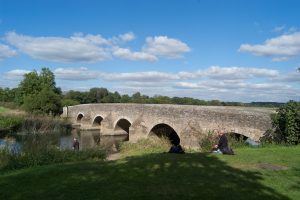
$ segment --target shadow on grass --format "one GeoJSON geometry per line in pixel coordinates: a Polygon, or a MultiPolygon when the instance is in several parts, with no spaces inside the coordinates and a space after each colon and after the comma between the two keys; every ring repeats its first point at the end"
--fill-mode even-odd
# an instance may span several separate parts
{"type": "Polygon", "coordinates": [[[182,200],[187,199],[254,199],[256,200],[261,199],[284,200],[289,198],[279,193],[273,189],[261,183],[262,175],[257,172],[244,171],[231,167],[217,157],[206,154],[185,154],[181,155],[171,154],[149,154],[151,155],[131,157],[119,161],[101,162],[92,162],[78,163],[63,165],[56,165],[19,171],[4,175],[0,179],[0,199],[41,199],[83,199],[131,199],[178,199],[182,200]]]}

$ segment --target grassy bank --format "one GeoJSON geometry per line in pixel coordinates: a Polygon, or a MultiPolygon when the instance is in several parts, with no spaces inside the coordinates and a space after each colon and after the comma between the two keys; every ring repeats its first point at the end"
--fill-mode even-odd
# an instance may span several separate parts
{"type": "Polygon", "coordinates": [[[0,113],[3,113],[7,111],[7,109],[3,107],[0,107],[0,113]]]}
{"type": "Polygon", "coordinates": [[[5,107],[0,107],[0,134],[2,135],[8,132],[32,134],[40,133],[67,132],[71,128],[70,123],[64,120],[59,117],[55,117],[44,115],[33,115],[17,109],[12,109],[5,107]]]}
{"type": "Polygon", "coordinates": [[[21,153],[13,153],[9,150],[5,149],[0,150],[0,172],[4,173],[13,170],[25,168],[29,168],[33,167],[53,164],[57,163],[61,163],[91,160],[104,160],[106,156],[105,150],[101,148],[86,149],[79,151],[74,152],[73,150],[60,150],[54,147],[50,146],[44,146],[46,147],[39,146],[41,147],[33,147],[29,149],[23,149],[21,153]]]}
{"type": "Polygon", "coordinates": [[[154,152],[147,154],[136,154],[119,160],[106,162],[98,161],[80,162],[46,166],[13,171],[0,175],[0,199],[42,199],[87,199],[132,199],[214,199],[296,199],[300,199],[300,165],[300,146],[288,147],[277,146],[261,148],[236,148],[236,156],[228,156],[204,153],[171,154],[154,152]]]}

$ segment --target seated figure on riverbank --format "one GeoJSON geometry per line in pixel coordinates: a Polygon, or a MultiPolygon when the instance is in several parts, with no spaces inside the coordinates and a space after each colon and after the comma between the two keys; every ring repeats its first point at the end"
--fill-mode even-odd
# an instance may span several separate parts
{"type": "Polygon", "coordinates": [[[212,152],[215,153],[220,153],[225,154],[234,155],[233,149],[229,148],[228,144],[228,140],[223,130],[221,130],[218,132],[219,138],[218,144],[214,145],[213,149],[212,147],[212,152]]]}
{"type": "Polygon", "coordinates": [[[73,141],[73,146],[72,144],[73,150],[74,150],[78,151],[79,149],[79,142],[77,138],[74,138],[73,141]]]}
{"type": "Polygon", "coordinates": [[[180,144],[177,145],[173,144],[172,145],[168,153],[184,153],[184,151],[180,144]]]}

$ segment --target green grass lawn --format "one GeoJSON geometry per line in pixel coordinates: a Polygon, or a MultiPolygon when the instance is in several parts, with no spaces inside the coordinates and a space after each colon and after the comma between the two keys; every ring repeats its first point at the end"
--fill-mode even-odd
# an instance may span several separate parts
{"type": "Polygon", "coordinates": [[[37,167],[0,174],[0,199],[70,199],[99,199],[104,200],[133,199],[174,199],[182,200],[187,199],[256,199],[272,200],[283,199],[300,199],[300,147],[278,147],[254,148],[244,148],[236,149],[236,155],[230,156],[202,153],[173,154],[157,153],[131,156],[115,161],[94,161],[37,167]],[[263,169],[257,165],[261,163],[269,164],[282,167],[282,170],[263,169]]]}
{"type": "Polygon", "coordinates": [[[7,109],[3,107],[0,107],[0,113],[4,113],[7,112],[7,109]]]}

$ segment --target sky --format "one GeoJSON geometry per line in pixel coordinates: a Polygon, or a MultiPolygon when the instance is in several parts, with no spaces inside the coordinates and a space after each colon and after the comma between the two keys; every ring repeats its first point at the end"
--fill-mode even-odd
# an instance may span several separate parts
{"type": "Polygon", "coordinates": [[[151,96],[158,95],[189,97],[207,100],[217,99],[223,101],[253,102],[251,101],[284,102],[291,100],[300,101],[300,74],[297,70],[300,66],[300,1],[293,0],[148,0],[7,0],[0,0],[0,87],[16,88],[25,74],[34,70],[38,72],[46,66],[55,74],[57,86],[64,91],[74,90],[87,91],[93,87],[104,87],[113,92],[117,91],[122,94],[132,94],[136,92],[151,96]]]}

